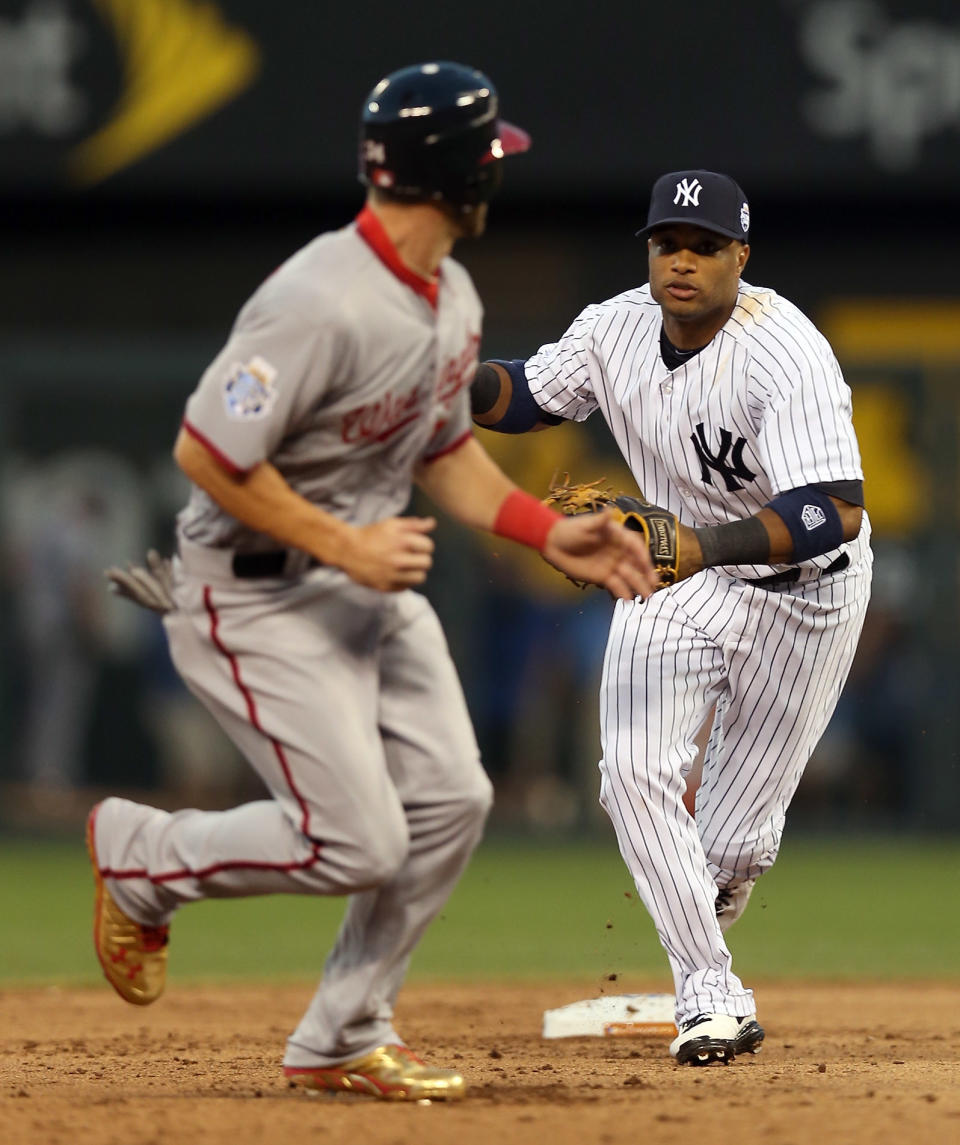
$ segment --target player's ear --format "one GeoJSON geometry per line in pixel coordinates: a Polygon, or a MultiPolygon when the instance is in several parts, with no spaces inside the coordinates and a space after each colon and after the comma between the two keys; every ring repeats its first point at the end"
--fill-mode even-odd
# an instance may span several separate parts
{"type": "Polygon", "coordinates": [[[742,274],[744,268],[749,258],[750,252],[750,248],[749,244],[742,244],[739,252],[738,253],[737,266],[738,274],[742,274]]]}

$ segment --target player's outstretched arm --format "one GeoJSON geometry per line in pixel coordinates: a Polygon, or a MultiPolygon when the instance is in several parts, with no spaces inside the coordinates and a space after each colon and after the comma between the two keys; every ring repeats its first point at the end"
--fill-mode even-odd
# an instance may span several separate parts
{"type": "Polygon", "coordinates": [[[264,461],[241,475],[229,470],[189,433],[181,430],[174,451],[175,460],[189,479],[205,491],[227,513],[250,528],[274,538],[281,546],[302,549],[324,564],[343,569],[355,582],[382,591],[396,591],[423,583],[432,564],[433,542],[428,534],[436,526],[433,518],[390,518],[357,528],[316,507],[293,490],[273,465],[264,461]]]}
{"type": "MultiPolygon", "coordinates": [[[[779,564],[803,561],[830,551],[857,537],[862,523],[862,485],[858,480],[806,486],[783,493],[752,517],[713,526],[689,527],[679,522],[676,514],[648,502],[644,497],[614,493],[600,481],[577,483],[567,478],[552,485],[545,503],[556,507],[569,519],[587,519],[604,510],[641,539],[651,557],[659,587],[671,585],[710,567],[726,565],[779,564]]],[[[592,578],[570,577],[576,581],[592,578]]]]}
{"type": "Polygon", "coordinates": [[[607,588],[614,596],[625,599],[648,595],[656,588],[649,551],[640,538],[624,529],[618,522],[603,514],[577,521],[561,516],[521,490],[504,474],[475,438],[469,438],[455,450],[419,467],[415,477],[420,488],[442,509],[466,525],[484,529],[536,548],[554,565],[575,580],[589,581],[607,588]]]}
{"type": "Polygon", "coordinates": [[[680,523],[674,515],[642,500],[626,496],[616,498],[617,507],[627,514],[626,527],[631,528],[644,522],[643,531],[665,585],[682,580],[708,567],[751,564],[784,564],[803,561],[833,550],[858,535],[862,522],[862,507],[829,494],[817,486],[805,486],[777,497],[754,516],[720,525],[691,528],[680,523]]]}

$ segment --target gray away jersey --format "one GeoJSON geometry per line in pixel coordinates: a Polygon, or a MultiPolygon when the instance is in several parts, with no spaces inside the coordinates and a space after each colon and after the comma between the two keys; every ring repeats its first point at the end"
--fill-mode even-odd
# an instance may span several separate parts
{"type": "MultiPolygon", "coordinates": [[[[366,208],[352,225],[321,236],[296,253],[262,284],[241,310],[224,348],[210,365],[187,404],[183,426],[233,472],[244,472],[267,459],[298,494],[343,520],[362,525],[400,513],[409,501],[414,466],[456,447],[472,432],[467,388],[476,368],[482,316],[481,304],[466,269],[447,257],[434,284],[404,267],[374,214],[366,208]]],[[[277,547],[272,539],[248,529],[224,512],[196,486],[177,521],[181,535],[194,543],[249,551],[277,547]]]]}
{"type": "MultiPolygon", "coordinates": [[[[660,355],[661,312],[647,285],[585,308],[558,342],[543,346],[525,365],[530,392],[544,411],[580,422],[600,408],[641,490],[649,500],[674,512],[682,523],[692,526],[715,525],[754,515],[778,494],[809,484],[863,479],[859,451],[851,419],[851,394],[828,342],[796,306],[769,289],[742,284],[731,318],[707,346],[690,361],[670,371],[660,355]]],[[[825,568],[845,550],[855,562],[870,538],[866,513],[857,541],[803,563],[805,569],[825,568]]],[[[731,575],[750,578],[766,576],[790,566],[726,566],[731,575]]]]}

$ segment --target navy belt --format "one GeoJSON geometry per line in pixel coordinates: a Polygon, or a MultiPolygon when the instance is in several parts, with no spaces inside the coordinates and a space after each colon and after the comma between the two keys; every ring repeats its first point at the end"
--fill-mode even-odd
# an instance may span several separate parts
{"type": "MultiPolygon", "coordinates": [[[[802,575],[802,570],[798,568],[793,568],[766,577],[755,579],[745,578],[745,582],[755,587],[768,588],[780,587],[797,583],[802,575]]],[[[850,563],[849,555],[844,553],[839,556],[826,568],[821,571],[819,576],[826,576],[846,569],[850,563]]]]}
{"type": "MultiPolygon", "coordinates": [[[[232,558],[231,567],[234,576],[241,579],[253,579],[279,577],[285,574],[288,557],[288,550],[271,550],[271,551],[248,553],[235,553],[232,558]]],[[[308,568],[318,567],[319,563],[316,559],[310,558],[308,568]]]]}

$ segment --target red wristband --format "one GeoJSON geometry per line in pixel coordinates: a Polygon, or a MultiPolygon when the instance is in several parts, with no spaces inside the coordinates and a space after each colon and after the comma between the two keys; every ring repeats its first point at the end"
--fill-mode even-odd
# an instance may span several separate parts
{"type": "Polygon", "coordinates": [[[493,526],[493,532],[541,551],[544,547],[550,530],[561,515],[547,506],[525,491],[516,489],[507,496],[501,505],[493,526]]]}

